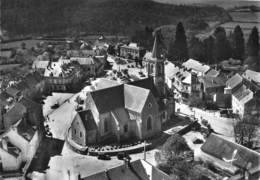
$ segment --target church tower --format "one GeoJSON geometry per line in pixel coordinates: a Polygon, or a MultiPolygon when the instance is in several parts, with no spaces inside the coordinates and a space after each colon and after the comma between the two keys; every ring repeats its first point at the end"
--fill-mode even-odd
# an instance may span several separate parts
{"type": "Polygon", "coordinates": [[[149,77],[153,77],[154,83],[161,97],[165,95],[165,78],[164,61],[164,57],[163,59],[161,48],[159,47],[160,45],[161,40],[157,31],[155,34],[155,38],[151,56],[147,63],[147,72],[149,77]]]}

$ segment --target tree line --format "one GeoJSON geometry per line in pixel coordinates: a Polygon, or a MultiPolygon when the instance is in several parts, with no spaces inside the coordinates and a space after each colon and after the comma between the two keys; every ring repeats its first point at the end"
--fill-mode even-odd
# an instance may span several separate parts
{"type": "Polygon", "coordinates": [[[171,61],[180,61],[182,62],[190,58],[196,59],[202,62],[209,64],[216,64],[221,61],[226,60],[230,58],[238,59],[244,62],[246,58],[256,58],[258,66],[259,64],[258,56],[259,54],[259,33],[257,27],[254,27],[251,31],[248,41],[246,43],[245,41],[242,29],[239,25],[236,26],[231,34],[228,36],[224,28],[220,26],[215,29],[214,33],[205,39],[201,41],[198,37],[193,37],[188,41],[183,25],[180,21],[177,26],[174,40],[171,41],[168,50],[167,58],[171,61]]]}

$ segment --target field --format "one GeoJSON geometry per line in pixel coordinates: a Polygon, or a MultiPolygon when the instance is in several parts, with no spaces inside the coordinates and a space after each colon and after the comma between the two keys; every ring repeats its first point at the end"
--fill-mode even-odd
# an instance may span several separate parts
{"type": "MultiPolygon", "coordinates": [[[[227,33],[228,34],[234,30],[235,26],[240,25],[243,31],[246,42],[252,29],[255,25],[260,31],[260,12],[230,12],[231,18],[232,16],[233,21],[222,24],[220,25],[226,29],[227,33]]],[[[260,36],[260,32],[259,30],[259,34],[260,36]]]]}
{"type": "Polygon", "coordinates": [[[246,6],[251,5],[260,6],[260,2],[256,0],[236,0],[152,0],[154,1],[163,3],[174,4],[180,4],[191,5],[195,4],[203,6],[208,5],[216,5],[222,7],[226,9],[232,8],[236,6],[246,6]]]}

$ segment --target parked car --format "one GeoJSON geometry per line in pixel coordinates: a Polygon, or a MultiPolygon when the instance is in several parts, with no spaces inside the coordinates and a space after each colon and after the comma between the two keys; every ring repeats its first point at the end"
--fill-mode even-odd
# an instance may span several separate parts
{"type": "Polygon", "coordinates": [[[129,156],[130,155],[124,152],[121,152],[117,154],[117,158],[120,160],[124,160],[125,158],[131,160],[131,157],[129,156]]]}
{"type": "Polygon", "coordinates": [[[59,106],[59,104],[57,103],[53,105],[52,104],[51,109],[57,109],[59,106]]]}
{"type": "Polygon", "coordinates": [[[97,158],[101,160],[111,160],[111,157],[110,156],[106,154],[100,153],[100,155],[99,153],[97,158]]]}

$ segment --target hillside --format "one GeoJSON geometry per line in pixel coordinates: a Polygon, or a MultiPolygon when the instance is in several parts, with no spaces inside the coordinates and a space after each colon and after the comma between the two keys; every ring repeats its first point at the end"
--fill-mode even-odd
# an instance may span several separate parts
{"type": "Polygon", "coordinates": [[[205,7],[183,6],[171,5],[159,3],[148,0],[50,0],[46,1],[38,0],[2,0],[2,28],[8,32],[9,36],[25,35],[60,34],[69,35],[76,34],[80,32],[95,33],[130,34],[145,26],[156,27],[167,24],[174,24],[182,20],[186,20],[190,18],[194,18],[203,19],[207,21],[219,21],[224,22],[230,19],[230,17],[224,9],[214,6],[205,7]]]}

